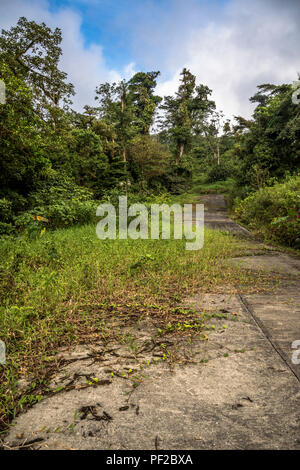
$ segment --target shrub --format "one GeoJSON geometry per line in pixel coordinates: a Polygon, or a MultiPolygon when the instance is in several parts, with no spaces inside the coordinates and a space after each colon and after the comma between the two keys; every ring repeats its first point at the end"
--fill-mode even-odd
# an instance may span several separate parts
{"type": "Polygon", "coordinates": [[[166,173],[170,160],[170,154],[166,146],[165,146],[156,139],[151,136],[144,136],[140,135],[133,138],[130,143],[129,150],[129,157],[131,165],[135,167],[138,177],[148,183],[152,180],[161,176],[166,173]]]}
{"type": "Polygon", "coordinates": [[[0,200],[0,221],[7,222],[11,220],[12,216],[12,202],[6,199],[7,198],[3,198],[1,199],[0,200]]]}
{"type": "Polygon", "coordinates": [[[272,238],[290,246],[297,246],[300,235],[300,175],[290,176],[282,183],[277,183],[271,187],[264,187],[251,194],[242,201],[235,204],[235,212],[241,222],[256,230],[269,238],[272,238]]]}
{"type": "Polygon", "coordinates": [[[214,183],[214,182],[226,180],[229,176],[232,176],[232,172],[233,170],[232,165],[228,162],[220,162],[220,164],[213,163],[208,169],[206,182],[209,183],[214,183]]]}
{"type": "Polygon", "coordinates": [[[36,191],[30,194],[28,198],[30,205],[28,210],[14,217],[14,222],[19,231],[27,228],[36,223],[42,228],[45,226],[52,229],[61,228],[78,224],[86,224],[94,220],[97,203],[93,200],[91,191],[85,188],[77,186],[72,179],[62,175],[57,175],[56,173],[45,181],[40,183],[36,191]],[[36,219],[38,215],[40,220],[36,219]]]}
{"type": "Polygon", "coordinates": [[[15,227],[10,223],[0,222],[0,236],[7,235],[16,235],[17,233],[15,227]]]}

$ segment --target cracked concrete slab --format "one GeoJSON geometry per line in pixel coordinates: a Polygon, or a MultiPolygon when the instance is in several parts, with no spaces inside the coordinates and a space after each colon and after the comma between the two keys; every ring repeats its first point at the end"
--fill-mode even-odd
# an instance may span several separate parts
{"type": "Polygon", "coordinates": [[[270,272],[276,272],[291,275],[300,276],[300,259],[295,258],[282,253],[277,253],[275,252],[270,255],[265,254],[260,256],[258,255],[254,256],[240,257],[232,258],[231,262],[247,268],[253,270],[258,270],[270,272]]]}
{"type": "Polygon", "coordinates": [[[246,229],[237,223],[230,219],[226,211],[226,201],[224,196],[219,194],[209,194],[205,195],[201,195],[198,202],[204,204],[204,214],[205,226],[212,229],[216,229],[229,232],[235,235],[245,238],[252,238],[251,233],[246,229]]]}
{"type": "MultiPolygon", "coordinates": [[[[173,335],[165,336],[159,343],[154,325],[146,322],[132,333],[139,347],[133,355],[124,344],[118,346],[95,344],[82,345],[60,351],[62,366],[49,385],[51,389],[57,391],[16,418],[5,440],[4,447],[10,448],[65,449],[300,449],[299,411],[300,407],[299,366],[292,364],[290,344],[295,339],[300,339],[299,323],[300,287],[298,275],[298,259],[274,253],[262,256],[249,256],[232,262],[244,262],[256,270],[277,270],[292,277],[271,293],[242,295],[217,293],[201,293],[186,300],[185,304],[206,317],[206,337],[178,335],[175,345],[173,335]],[[178,356],[172,368],[162,359],[171,347],[178,356]],[[162,340],[165,344],[162,351],[162,340]]],[[[235,224],[227,217],[224,197],[219,195],[206,195],[200,198],[207,206],[207,224],[215,223],[215,228],[223,229],[227,219],[230,232],[235,224]]]]}
{"type": "MultiPolygon", "coordinates": [[[[107,367],[100,362],[91,363],[90,359],[86,358],[89,348],[85,346],[77,349],[77,356],[69,355],[69,359],[78,359],[66,366],[59,377],[54,380],[52,386],[64,384],[64,376],[71,377],[78,372],[102,379],[109,377],[104,383],[60,393],[44,400],[17,418],[6,440],[6,446],[16,447],[22,443],[35,441],[31,447],[42,449],[252,449],[300,449],[299,424],[296,411],[300,403],[299,384],[285,363],[272,347],[269,342],[235,295],[217,296],[206,294],[188,300],[195,309],[224,314],[220,317],[214,316],[209,320],[216,327],[208,333],[209,341],[194,340],[192,347],[190,363],[182,366],[176,365],[172,371],[162,360],[142,369],[143,379],[136,388],[126,379],[106,373],[107,367]]],[[[125,358],[127,365],[137,374],[144,359],[144,355],[135,359],[125,358]]],[[[180,347],[191,347],[186,343],[180,347]]],[[[109,353],[107,359],[112,359],[109,353]]]]}
{"type": "Polygon", "coordinates": [[[295,364],[293,358],[294,350],[292,346],[294,341],[300,340],[300,281],[293,286],[287,285],[284,288],[278,289],[276,293],[260,295],[259,294],[245,295],[243,296],[247,305],[251,311],[266,335],[272,342],[274,346],[286,361],[300,381],[300,364],[295,364]]]}

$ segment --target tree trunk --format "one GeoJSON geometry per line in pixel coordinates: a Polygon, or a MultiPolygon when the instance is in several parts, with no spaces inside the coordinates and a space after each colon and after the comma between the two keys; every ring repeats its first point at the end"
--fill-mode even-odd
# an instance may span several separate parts
{"type": "Polygon", "coordinates": [[[219,142],[217,142],[217,164],[220,165],[220,153],[219,142]]]}
{"type": "Polygon", "coordinates": [[[176,160],[176,161],[177,166],[184,152],[184,150],[185,144],[183,143],[181,143],[179,148],[179,152],[178,156],[176,160]]]}
{"type": "Polygon", "coordinates": [[[114,148],[115,141],[113,137],[112,138],[112,145],[113,143],[111,150],[111,155],[112,159],[114,158],[115,150],[115,146],[114,148]]]}

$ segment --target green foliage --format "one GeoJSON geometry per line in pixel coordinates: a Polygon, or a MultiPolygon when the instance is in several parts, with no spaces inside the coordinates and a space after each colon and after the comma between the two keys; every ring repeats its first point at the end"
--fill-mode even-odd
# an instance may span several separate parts
{"type": "Polygon", "coordinates": [[[236,203],[235,212],[241,222],[246,224],[251,228],[256,230],[265,236],[279,241],[284,244],[292,246],[298,246],[300,235],[300,175],[287,177],[283,183],[277,183],[271,187],[264,187],[251,194],[242,201],[236,203]]]}
{"type": "Polygon", "coordinates": [[[0,236],[13,236],[17,234],[17,232],[15,226],[11,223],[0,222],[0,236]]]}
{"type": "Polygon", "coordinates": [[[213,183],[219,181],[223,181],[227,179],[228,177],[232,176],[233,170],[233,166],[228,161],[224,160],[222,160],[219,165],[216,162],[212,163],[208,170],[206,180],[209,183],[213,183]]]}
{"type": "Polygon", "coordinates": [[[29,202],[29,210],[19,215],[14,218],[14,224],[21,230],[30,228],[36,225],[41,229],[45,227],[50,229],[64,227],[77,224],[84,224],[89,223],[94,220],[97,205],[96,201],[92,200],[92,192],[85,188],[77,186],[71,178],[54,173],[53,175],[48,177],[45,181],[39,183],[36,191],[29,194],[28,198],[29,202]],[[45,221],[36,221],[32,220],[38,216],[47,220],[45,221]]]}
{"type": "Polygon", "coordinates": [[[42,140],[40,134],[40,129],[43,128],[43,122],[35,115],[33,102],[34,100],[32,92],[21,78],[14,75],[7,65],[0,61],[0,77],[5,82],[6,88],[6,103],[0,105],[1,112],[0,129],[0,196],[6,196],[10,190],[24,195],[33,188],[38,179],[40,173],[44,172],[50,165],[49,159],[43,154],[42,148],[42,140]]]}
{"type": "Polygon", "coordinates": [[[135,170],[137,179],[144,179],[149,183],[165,173],[170,163],[170,155],[167,147],[163,145],[156,139],[150,136],[139,135],[133,138],[130,143],[129,152],[130,164],[135,170]]]}
{"type": "Polygon", "coordinates": [[[235,140],[233,151],[238,157],[241,162],[240,185],[253,184],[253,171],[254,165],[262,171],[267,173],[265,180],[269,176],[273,176],[282,177],[286,171],[294,171],[299,168],[300,154],[300,107],[293,103],[291,97],[293,91],[291,85],[284,84],[279,86],[266,84],[258,86],[259,92],[249,100],[259,103],[254,112],[252,120],[248,121],[240,117],[236,118],[238,124],[235,128],[235,140]]]}
{"type": "Polygon", "coordinates": [[[103,152],[100,138],[93,131],[84,129],[74,129],[69,132],[68,139],[67,157],[62,166],[66,173],[73,176],[76,184],[86,187],[92,190],[96,198],[101,196],[105,184],[105,180],[109,169],[108,166],[108,158],[103,152]]]}
{"type": "Polygon", "coordinates": [[[38,24],[33,21],[28,21],[25,17],[21,17],[16,26],[12,27],[9,31],[3,30],[0,39],[0,62],[6,63],[13,75],[24,80],[31,88],[34,92],[35,98],[35,108],[41,117],[50,119],[55,123],[55,119],[51,115],[52,107],[56,107],[62,100],[65,105],[70,103],[69,97],[74,94],[73,85],[66,82],[67,73],[60,71],[58,67],[62,52],[60,45],[62,38],[60,29],[56,28],[53,32],[45,23],[38,24]]]}
{"type": "Polygon", "coordinates": [[[154,95],[154,89],[156,86],[156,79],[161,72],[137,72],[129,81],[129,86],[130,100],[134,109],[134,125],[142,135],[148,135],[152,124],[153,124],[154,115],[157,105],[161,102],[162,98],[158,96],[154,95]]]}
{"type": "Polygon", "coordinates": [[[0,236],[3,235],[12,235],[16,233],[15,229],[11,222],[13,217],[12,206],[12,202],[4,198],[0,199],[0,236]]]}
{"type": "MultiPolygon", "coordinates": [[[[127,83],[123,80],[117,84],[115,83],[111,84],[107,83],[100,85],[96,90],[96,99],[99,103],[98,108],[86,108],[86,112],[93,117],[91,123],[93,130],[105,141],[109,156],[110,169],[107,173],[108,185],[115,183],[118,184],[128,178],[128,174],[131,174],[133,178],[138,179],[140,175],[136,175],[137,168],[143,159],[144,173],[149,173],[149,159],[152,156],[151,151],[148,160],[145,154],[145,149],[142,149],[142,156],[136,166],[133,158],[128,163],[128,154],[131,149],[132,156],[137,154],[134,149],[139,143],[138,136],[144,136],[144,142],[150,146],[149,130],[153,120],[157,104],[161,101],[160,97],[154,95],[153,91],[156,85],[156,78],[160,72],[153,72],[143,73],[141,72],[134,75],[127,83]],[[131,165],[133,162],[133,169],[131,165]]],[[[153,168],[155,163],[153,160],[153,168]]],[[[156,150],[154,157],[155,161],[156,150]]]]}
{"type": "Polygon", "coordinates": [[[185,67],[181,73],[181,78],[179,87],[175,97],[170,96],[166,96],[161,107],[165,112],[165,117],[163,121],[163,128],[167,129],[171,145],[173,148],[176,164],[178,165],[184,153],[188,153],[190,149],[192,140],[193,132],[197,132],[205,116],[214,109],[215,103],[207,98],[213,92],[206,86],[202,85],[196,86],[196,77],[188,70],[185,67]]]}
{"type": "Polygon", "coordinates": [[[228,178],[225,180],[221,181],[217,181],[213,183],[206,183],[204,178],[204,182],[195,182],[193,186],[193,193],[202,194],[206,194],[210,193],[217,194],[225,194],[227,195],[227,199],[228,201],[228,196],[231,194],[234,189],[235,184],[235,180],[232,178],[228,178]]]}
{"type": "Polygon", "coordinates": [[[3,198],[1,199],[0,200],[0,219],[4,221],[8,221],[11,220],[12,216],[12,202],[4,198],[3,198]]]}

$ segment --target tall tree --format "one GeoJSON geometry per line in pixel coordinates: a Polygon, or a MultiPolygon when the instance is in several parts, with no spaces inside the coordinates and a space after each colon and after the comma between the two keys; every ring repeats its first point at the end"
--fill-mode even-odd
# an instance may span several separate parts
{"type": "Polygon", "coordinates": [[[98,112],[99,110],[99,116],[104,122],[113,127],[116,133],[124,164],[127,162],[127,148],[129,139],[135,134],[135,130],[133,124],[134,109],[129,96],[128,84],[123,80],[118,83],[110,84],[106,83],[96,88],[96,99],[99,103],[98,112]]]}
{"type": "Polygon", "coordinates": [[[35,106],[36,111],[46,120],[50,120],[54,128],[59,121],[60,113],[56,110],[59,105],[66,107],[71,104],[71,97],[74,93],[74,88],[72,84],[67,82],[67,74],[59,69],[59,63],[62,53],[60,45],[62,40],[61,30],[57,28],[53,31],[44,23],[38,24],[34,21],[28,21],[25,17],[21,17],[16,25],[9,30],[3,30],[0,39],[0,61],[4,61],[9,67],[15,76],[23,79],[33,90],[35,106]]]}
{"type": "Polygon", "coordinates": [[[106,186],[106,178],[108,171],[108,161],[107,157],[104,153],[102,147],[100,137],[91,130],[87,129],[73,129],[68,136],[66,158],[64,162],[64,166],[67,174],[73,176],[75,181],[78,185],[87,187],[93,191],[95,197],[99,197],[106,186]]]}
{"type": "Polygon", "coordinates": [[[143,72],[136,73],[128,82],[128,87],[130,95],[130,99],[133,106],[135,126],[140,134],[145,135],[149,135],[150,128],[153,123],[155,113],[157,106],[162,100],[162,98],[154,94],[154,90],[156,86],[156,79],[160,73],[159,71],[143,73],[143,72]]]}
{"type": "Polygon", "coordinates": [[[251,120],[246,120],[240,116],[236,117],[237,125],[234,126],[236,141],[234,147],[234,151],[241,161],[242,167],[240,178],[241,184],[248,184],[251,180],[254,166],[261,174],[266,174],[279,176],[283,175],[285,171],[292,171],[300,167],[300,106],[293,103],[292,98],[293,89],[291,85],[287,84],[278,85],[268,84],[258,85],[258,92],[249,100],[257,104],[251,120]]]}
{"type": "Polygon", "coordinates": [[[43,151],[41,132],[43,128],[43,123],[34,110],[34,98],[31,90],[20,77],[14,75],[12,71],[7,65],[0,61],[0,78],[5,82],[6,88],[6,102],[0,106],[0,196],[6,196],[10,193],[26,195],[29,191],[33,189],[41,173],[45,173],[50,166],[50,162],[43,151]]]}
{"type": "Polygon", "coordinates": [[[212,91],[206,86],[202,85],[196,86],[196,78],[188,69],[184,68],[181,74],[180,84],[175,97],[170,96],[166,96],[161,107],[165,112],[165,116],[163,120],[163,125],[169,129],[169,133],[173,142],[175,155],[175,161],[178,166],[183,154],[189,150],[192,138],[193,132],[197,131],[199,124],[205,117],[215,106],[214,102],[208,99],[212,91]]]}
{"type": "Polygon", "coordinates": [[[224,115],[222,111],[213,111],[209,117],[203,120],[202,130],[206,139],[211,152],[217,164],[220,165],[220,153],[221,131],[223,128],[223,123],[224,115]]]}

